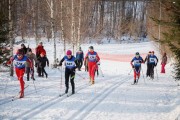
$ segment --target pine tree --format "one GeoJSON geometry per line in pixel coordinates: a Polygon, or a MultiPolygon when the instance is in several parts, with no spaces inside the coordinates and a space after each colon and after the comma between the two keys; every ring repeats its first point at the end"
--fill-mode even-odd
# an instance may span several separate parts
{"type": "Polygon", "coordinates": [[[4,14],[2,13],[4,12],[0,12],[0,57],[1,55],[0,60],[0,64],[8,60],[9,58],[8,57],[10,54],[10,50],[6,49],[5,45],[7,45],[8,41],[8,20],[4,14]]]}
{"type": "Polygon", "coordinates": [[[163,38],[164,39],[160,40],[162,45],[167,44],[171,50],[174,54],[176,59],[175,64],[174,71],[175,69],[175,76],[174,76],[176,80],[180,80],[180,0],[165,0],[162,2],[164,9],[169,16],[170,19],[168,20],[159,20],[155,18],[152,18],[156,23],[169,29],[166,32],[162,31],[163,37],[163,38]]]}

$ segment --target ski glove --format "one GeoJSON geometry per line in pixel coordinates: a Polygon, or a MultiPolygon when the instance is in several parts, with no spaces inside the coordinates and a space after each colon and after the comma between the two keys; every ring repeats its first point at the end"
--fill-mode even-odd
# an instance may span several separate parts
{"type": "Polygon", "coordinates": [[[62,66],[62,62],[61,63],[60,61],[59,66],[62,66]]]}

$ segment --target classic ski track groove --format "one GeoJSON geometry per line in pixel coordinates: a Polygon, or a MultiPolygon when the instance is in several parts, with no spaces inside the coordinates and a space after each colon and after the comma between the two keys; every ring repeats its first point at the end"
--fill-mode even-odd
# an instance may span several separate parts
{"type": "MultiPolygon", "coordinates": [[[[25,119],[31,119],[31,117],[33,117],[37,115],[39,113],[51,106],[57,103],[61,102],[66,99],[71,97],[72,96],[66,97],[68,96],[64,95],[60,97],[59,96],[59,95],[43,103],[41,103],[30,110],[24,112],[19,115],[18,115],[12,118],[15,119],[20,119],[18,118],[25,119]]],[[[80,86],[76,88],[77,89],[76,91],[76,94],[79,90],[80,91],[88,87],[90,87],[89,84],[90,83],[85,83],[87,84],[84,84],[80,86]],[[79,88],[78,90],[77,88],[79,88]]],[[[112,79],[108,80],[106,82],[112,81],[112,79]]],[[[100,82],[96,82],[96,84],[98,83],[102,83],[102,81],[100,82]]],[[[73,96],[76,95],[75,93],[73,96]]]]}
{"type": "MultiPolygon", "coordinates": [[[[16,96],[19,94],[12,96],[11,96],[0,100],[0,105],[2,105],[12,102],[12,98],[14,102],[15,101],[19,99],[20,98],[16,98],[16,96]]],[[[57,88],[59,85],[58,86],[56,82],[55,84],[52,84],[52,85],[39,88],[37,88],[37,92],[41,92],[42,90],[52,88],[56,86],[57,88]]],[[[26,91],[25,93],[25,97],[29,95],[37,94],[36,93],[36,91],[32,90],[34,91],[29,90],[31,91],[26,91]]],[[[14,89],[17,90],[19,89],[14,89]]],[[[81,85],[83,85],[82,83],[81,85]]],[[[32,83],[32,85],[33,85],[33,84],[32,83]]],[[[36,87],[37,87],[37,86],[36,85],[36,87]]],[[[22,97],[22,99],[23,99],[23,98],[22,97]]]]}
{"type": "Polygon", "coordinates": [[[104,89],[99,96],[92,98],[93,99],[89,102],[88,103],[88,104],[83,105],[77,112],[73,113],[74,114],[67,119],[69,120],[75,119],[77,120],[81,120],[87,116],[97,105],[98,107],[98,104],[102,102],[107,96],[117,88],[128,81],[130,79],[127,79],[131,77],[128,76],[126,77],[124,77],[123,80],[116,82],[115,82],[109,87],[104,89]],[[99,101],[97,102],[93,105],[91,105],[95,102],[93,101],[99,101]],[[86,109],[88,109],[85,113],[84,110],[86,109]]]}

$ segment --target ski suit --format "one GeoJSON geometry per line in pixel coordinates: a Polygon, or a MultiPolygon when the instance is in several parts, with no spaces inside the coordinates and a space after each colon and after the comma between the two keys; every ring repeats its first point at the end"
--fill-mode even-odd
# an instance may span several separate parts
{"type": "Polygon", "coordinates": [[[97,53],[98,52],[92,51],[94,52],[88,52],[86,55],[85,60],[88,59],[88,70],[91,82],[92,81],[94,81],[95,76],[95,72],[98,68],[97,61],[98,63],[100,59],[97,53]]]}
{"type": "Polygon", "coordinates": [[[78,65],[78,70],[80,71],[83,64],[84,56],[84,54],[82,50],[80,50],[76,53],[76,57],[78,65]]]}
{"type": "Polygon", "coordinates": [[[62,62],[65,61],[65,84],[66,88],[65,93],[68,93],[69,85],[69,78],[71,83],[72,89],[72,94],[76,93],[75,92],[75,85],[74,81],[75,75],[75,70],[77,67],[77,62],[75,57],[73,56],[70,57],[72,58],[68,58],[67,56],[64,56],[61,60],[59,65],[62,66],[62,62]]]}
{"type": "Polygon", "coordinates": [[[150,74],[150,76],[153,80],[154,78],[154,68],[157,64],[158,62],[158,58],[154,55],[150,55],[149,58],[149,62],[150,66],[149,64],[150,74]]]}
{"type": "Polygon", "coordinates": [[[27,61],[30,65],[31,70],[32,68],[32,64],[31,60],[26,57],[28,56],[23,56],[23,58],[22,59],[18,59],[17,55],[15,55],[12,59],[13,63],[15,67],[16,74],[18,78],[19,82],[20,80],[21,93],[20,91],[21,95],[19,96],[24,96],[24,84],[25,84],[23,80],[23,78],[25,71],[25,65],[27,61]]]}
{"type": "Polygon", "coordinates": [[[134,69],[134,81],[136,81],[136,76],[139,80],[141,68],[141,63],[143,63],[143,60],[141,56],[137,57],[139,58],[135,57],[133,58],[131,62],[131,64],[134,69]]]}
{"type": "Polygon", "coordinates": [[[161,65],[162,65],[161,69],[161,73],[165,73],[165,66],[167,62],[167,56],[165,54],[162,58],[161,65]]]}

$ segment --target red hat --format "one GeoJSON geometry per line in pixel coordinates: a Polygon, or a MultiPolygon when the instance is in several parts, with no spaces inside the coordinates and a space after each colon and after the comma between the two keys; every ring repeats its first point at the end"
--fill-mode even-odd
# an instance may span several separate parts
{"type": "Polygon", "coordinates": [[[72,51],[71,50],[67,50],[66,55],[72,55],[72,51]]]}
{"type": "Polygon", "coordinates": [[[42,55],[46,55],[45,52],[41,52],[42,55]]]}

